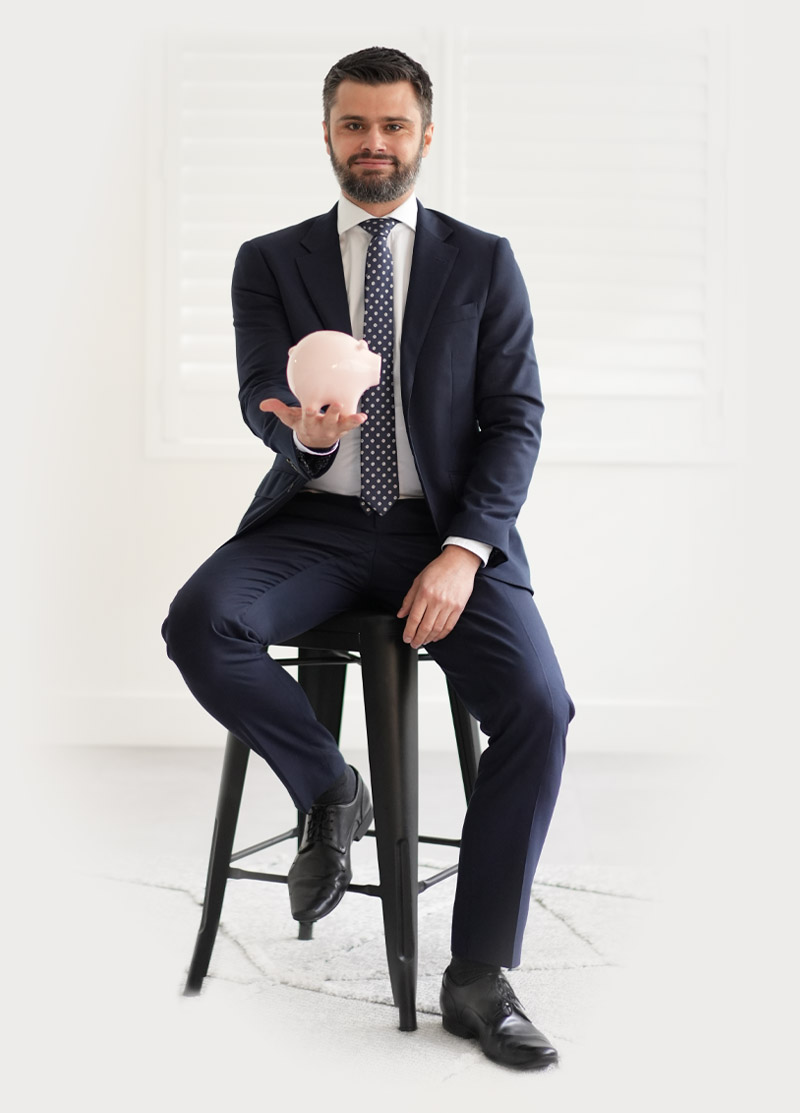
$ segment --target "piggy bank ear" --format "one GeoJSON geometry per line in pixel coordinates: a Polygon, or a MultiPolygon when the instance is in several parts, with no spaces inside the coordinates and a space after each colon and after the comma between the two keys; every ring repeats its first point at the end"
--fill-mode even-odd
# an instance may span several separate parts
{"type": "Polygon", "coordinates": [[[362,339],[356,342],[356,350],[359,351],[366,349],[368,350],[368,346],[366,340],[362,339]]]}
{"type": "Polygon", "coordinates": [[[288,357],[292,357],[295,352],[297,348],[297,345],[295,345],[290,348],[288,352],[288,357]]]}

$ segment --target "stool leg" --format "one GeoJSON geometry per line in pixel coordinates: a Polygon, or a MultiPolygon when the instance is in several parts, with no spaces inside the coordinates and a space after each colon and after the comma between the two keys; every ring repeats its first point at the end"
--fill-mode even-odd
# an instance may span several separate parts
{"type": "Polygon", "coordinates": [[[466,709],[449,681],[447,681],[447,688],[466,799],[469,803],[475,784],[481,751],[480,736],[476,721],[466,709]]]}
{"type": "Polygon", "coordinates": [[[201,921],[183,995],[193,996],[199,993],[210,962],[221,914],[249,755],[249,748],[230,732],[227,741],[220,784],[201,921]]]}
{"type": "Polygon", "coordinates": [[[404,1031],[416,1030],[418,853],[418,746],[417,653],[400,640],[372,634],[367,623],[361,638],[362,673],[382,902],[387,958],[394,1000],[399,1012],[399,1028],[404,1031]]]}
{"type": "MultiPolygon", "coordinates": [[[[332,665],[305,666],[301,663],[298,667],[298,680],[311,705],[317,720],[326,727],[338,742],[340,737],[347,663],[332,665]]],[[[307,941],[313,939],[313,923],[300,923],[298,931],[298,940],[307,941]]],[[[298,652],[301,662],[305,657],[318,658],[324,655],[322,650],[300,648],[298,652]]],[[[298,811],[298,845],[302,838],[305,814],[298,811]]]]}

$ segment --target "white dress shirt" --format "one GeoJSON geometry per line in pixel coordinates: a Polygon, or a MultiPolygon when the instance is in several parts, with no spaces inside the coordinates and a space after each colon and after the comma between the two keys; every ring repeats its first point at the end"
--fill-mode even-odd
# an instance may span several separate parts
{"type": "MultiPolygon", "coordinates": [[[[387,240],[393,259],[394,306],[394,381],[397,461],[400,498],[425,497],[408,438],[401,401],[400,352],[403,320],[409,283],[418,211],[416,197],[412,196],[387,215],[398,222],[390,232],[387,240]]],[[[357,339],[363,338],[364,312],[364,279],[367,249],[372,237],[359,223],[373,216],[342,195],[338,203],[337,225],[353,336],[357,339]]],[[[356,428],[341,439],[336,458],[329,469],[321,476],[308,482],[306,489],[358,497],[361,491],[360,428],[356,428]]],[[[457,544],[478,555],[485,566],[491,552],[491,546],[480,541],[448,536],[444,544],[457,544]]],[[[294,437],[296,445],[303,451],[321,455],[320,450],[310,450],[294,437]]]]}

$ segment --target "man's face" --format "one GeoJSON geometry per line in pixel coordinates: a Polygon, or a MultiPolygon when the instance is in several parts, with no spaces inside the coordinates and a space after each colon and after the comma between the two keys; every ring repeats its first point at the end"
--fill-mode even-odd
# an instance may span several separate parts
{"type": "Polygon", "coordinates": [[[381,205],[401,202],[412,192],[420,167],[421,159],[427,155],[433,135],[433,124],[423,130],[420,110],[413,86],[407,81],[373,86],[346,80],[339,85],[331,108],[329,124],[323,124],[326,147],[336,176],[345,195],[359,205],[381,205]]]}

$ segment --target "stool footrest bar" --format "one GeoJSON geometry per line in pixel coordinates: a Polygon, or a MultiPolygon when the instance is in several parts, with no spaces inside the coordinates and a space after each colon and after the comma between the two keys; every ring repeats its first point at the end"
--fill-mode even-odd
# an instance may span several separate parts
{"type": "Polygon", "coordinates": [[[283,667],[292,666],[325,666],[354,664],[361,665],[361,657],[355,654],[344,652],[340,652],[335,656],[329,656],[317,658],[313,657],[283,658],[274,658],[275,661],[283,667]]]}
{"type": "Polygon", "coordinates": [[[247,879],[287,884],[287,875],[282,875],[252,871],[235,867],[228,870],[228,879],[247,879]]]}
{"type": "MultiPolygon", "coordinates": [[[[448,846],[456,848],[460,848],[461,840],[448,838],[418,835],[417,840],[420,843],[448,846]]],[[[376,838],[376,833],[374,829],[370,829],[364,834],[368,837],[376,838]]]]}
{"type": "Polygon", "coordinates": [[[458,872],[458,866],[454,865],[430,877],[420,881],[418,890],[420,894],[435,884],[452,876],[458,872]]]}
{"type": "Polygon", "coordinates": [[[231,863],[262,850],[278,844],[289,839],[298,837],[300,831],[295,827],[285,832],[247,848],[241,850],[232,854],[230,859],[231,863]]]}
{"type": "MultiPolygon", "coordinates": [[[[287,880],[287,875],[274,874],[248,870],[236,867],[231,867],[228,872],[228,878],[236,880],[244,879],[286,884],[287,880]]],[[[422,893],[435,884],[452,876],[458,872],[458,866],[454,865],[418,882],[418,892],[422,893]]],[[[381,896],[381,890],[379,885],[350,883],[346,891],[371,896],[381,896]]]]}
{"type": "Polygon", "coordinates": [[[381,897],[381,890],[379,885],[371,884],[357,884],[351,883],[347,888],[347,892],[353,892],[368,896],[381,897]]]}

